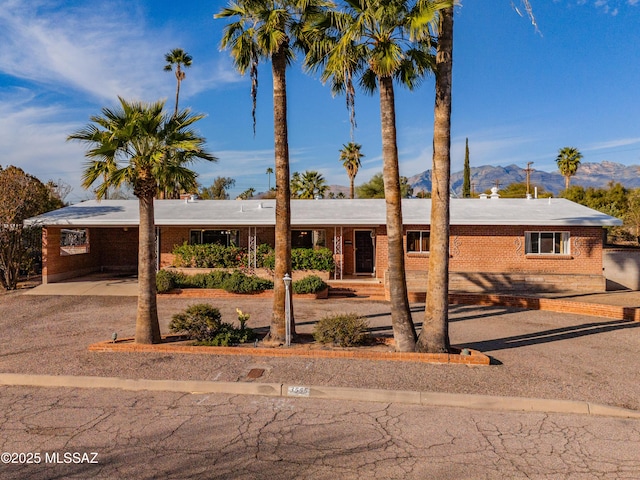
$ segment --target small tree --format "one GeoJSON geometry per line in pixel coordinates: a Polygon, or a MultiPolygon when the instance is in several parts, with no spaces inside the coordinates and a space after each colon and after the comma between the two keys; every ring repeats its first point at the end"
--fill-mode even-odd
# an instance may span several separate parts
{"type": "Polygon", "coordinates": [[[235,179],[228,177],[217,176],[210,187],[205,187],[201,188],[198,194],[202,199],[216,200],[224,200],[229,199],[229,195],[227,190],[235,185],[235,179]]]}
{"type": "Polygon", "coordinates": [[[463,172],[463,181],[462,194],[463,198],[471,198],[471,177],[470,168],[469,151],[468,138],[466,138],[465,153],[464,165],[463,172]]]}
{"type": "Polygon", "coordinates": [[[628,205],[627,213],[624,216],[624,221],[626,225],[632,229],[637,240],[640,244],[640,189],[635,189],[629,192],[627,199],[628,205]]]}
{"type": "MultiPolygon", "coordinates": [[[[356,191],[358,198],[385,198],[384,182],[382,173],[378,173],[373,176],[370,181],[360,185],[356,189],[356,191]]],[[[400,189],[402,198],[410,198],[413,194],[413,188],[408,183],[408,179],[404,176],[400,176],[400,189]]]]}
{"type": "Polygon", "coordinates": [[[40,182],[37,178],[27,174],[18,167],[10,166],[3,170],[0,166],[0,285],[6,290],[12,290],[16,288],[21,271],[30,271],[33,265],[33,261],[38,257],[41,250],[41,229],[36,226],[24,226],[23,221],[28,218],[63,206],[63,202],[52,194],[52,190],[40,182]]]}

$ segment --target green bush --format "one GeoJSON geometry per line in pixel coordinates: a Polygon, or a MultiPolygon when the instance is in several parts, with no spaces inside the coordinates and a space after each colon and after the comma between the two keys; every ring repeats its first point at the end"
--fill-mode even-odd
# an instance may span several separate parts
{"type": "Polygon", "coordinates": [[[318,321],[314,329],[313,336],[316,341],[323,344],[332,343],[339,346],[346,347],[361,345],[365,343],[368,335],[367,331],[369,327],[368,322],[357,314],[353,313],[325,317],[318,321]]]}
{"type": "Polygon", "coordinates": [[[221,315],[218,309],[208,304],[195,304],[188,307],[185,312],[176,314],[173,316],[169,326],[170,331],[176,333],[186,333],[192,339],[199,341],[207,340],[216,335],[220,328],[221,324],[221,315]]]}
{"type": "Polygon", "coordinates": [[[238,328],[229,323],[222,322],[219,310],[208,304],[196,304],[190,306],[182,313],[177,314],[173,316],[169,326],[171,332],[176,333],[185,333],[189,338],[195,340],[198,345],[227,346],[251,341],[257,337],[251,328],[238,328]]]}
{"type": "Polygon", "coordinates": [[[264,290],[273,288],[273,282],[256,276],[248,276],[239,271],[236,270],[225,279],[221,287],[228,292],[233,293],[252,293],[264,291],[264,290]]]}
{"type": "MultiPolygon", "coordinates": [[[[190,245],[186,244],[174,246],[173,252],[174,256],[174,263],[175,267],[199,268],[245,268],[249,266],[248,249],[235,246],[228,247],[216,244],[190,245]]],[[[329,248],[311,249],[300,248],[292,250],[292,270],[308,270],[331,271],[334,267],[333,254],[329,248]]],[[[275,256],[273,248],[266,244],[259,244],[256,250],[256,263],[258,268],[265,268],[273,270],[275,266],[275,256]]]]}
{"type": "MultiPolygon", "coordinates": [[[[331,250],[327,248],[314,249],[302,248],[292,249],[291,255],[292,263],[292,270],[297,271],[311,270],[326,271],[333,271],[335,264],[331,250]]],[[[273,270],[275,267],[275,254],[272,252],[264,257],[263,262],[264,267],[273,270]]]]}
{"type": "Polygon", "coordinates": [[[326,248],[314,249],[302,249],[292,249],[292,270],[308,270],[329,271],[333,270],[335,265],[333,258],[333,254],[330,249],[326,248]]]}
{"type": "Polygon", "coordinates": [[[164,270],[160,270],[156,276],[157,293],[164,293],[176,288],[192,288],[223,289],[232,293],[250,293],[259,292],[273,288],[273,281],[255,276],[248,276],[239,271],[235,271],[231,274],[222,270],[218,270],[207,273],[201,273],[193,275],[187,275],[180,273],[164,270]]]}
{"type": "Polygon", "coordinates": [[[298,294],[308,294],[317,293],[325,290],[328,286],[321,278],[315,275],[310,275],[303,278],[292,283],[292,287],[293,293],[298,294]]]}
{"type": "Polygon", "coordinates": [[[166,270],[159,270],[156,275],[156,287],[158,293],[165,293],[170,291],[176,288],[176,283],[174,273],[166,270]]]}

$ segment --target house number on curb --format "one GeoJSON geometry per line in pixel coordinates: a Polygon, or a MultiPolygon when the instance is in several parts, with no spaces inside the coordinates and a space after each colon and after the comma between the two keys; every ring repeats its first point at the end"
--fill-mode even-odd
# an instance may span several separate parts
{"type": "Polygon", "coordinates": [[[301,396],[308,397],[310,394],[310,389],[309,387],[297,386],[292,386],[288,387],[288,395],[293,396],[301,396]]]}

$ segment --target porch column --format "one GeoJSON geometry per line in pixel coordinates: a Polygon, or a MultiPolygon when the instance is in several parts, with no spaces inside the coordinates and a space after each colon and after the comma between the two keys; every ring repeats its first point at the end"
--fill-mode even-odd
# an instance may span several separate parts
{"type": "Polygon", "coordinates": [[[248,273],[251,275],[255,274],[255,270],[257,267],[257,227],[249,227],[248,244],[248,273]]]}
{"type": "Polygon", "coordinates": [[[343,227],[334,227],[334,279],[343,280],[343,227]]]}

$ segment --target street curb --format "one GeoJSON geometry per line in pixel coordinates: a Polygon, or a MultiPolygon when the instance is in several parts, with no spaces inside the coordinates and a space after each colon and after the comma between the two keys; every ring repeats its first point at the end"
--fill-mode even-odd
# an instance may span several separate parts
{"type": "Polygon", "coordinates": [[[118,389],[132,391],[165,391],[195,394],[216,393],[239,395],[254,395],[296,398],[308,398],[373,402],[414,404],[418,405],[465,408],[483,410],[537,413],[553,413],[640,419],[640,411],[580,401],[491,396],[481,395],[371,389],[293,385],[285,384],[166,380],[130,379],[111,377],[35,375],[8,373],[0,373],[0,385],[9,386],[59,387],[74,388],[97,388],[118,389]]]}

